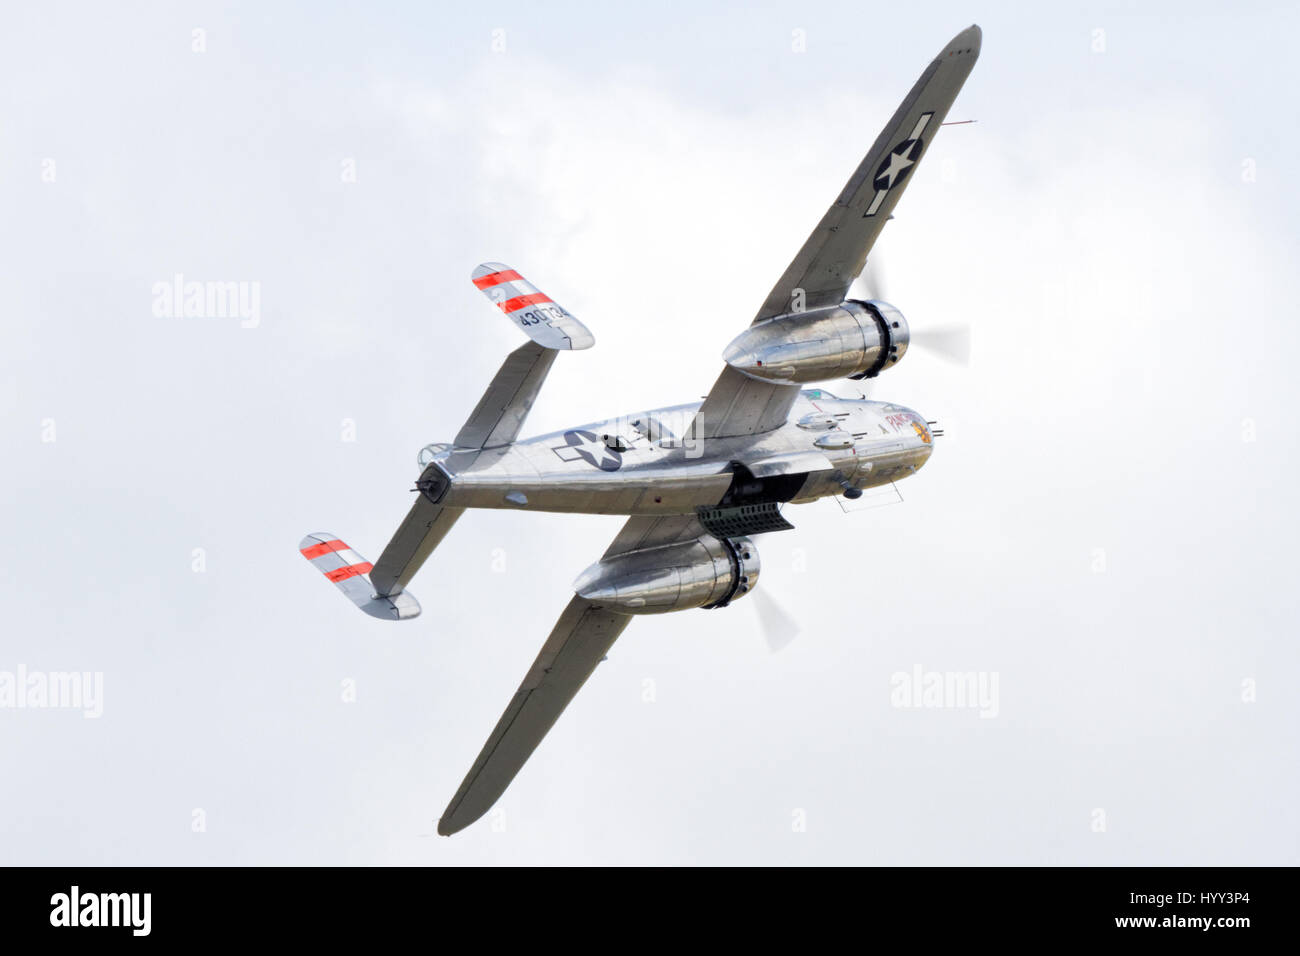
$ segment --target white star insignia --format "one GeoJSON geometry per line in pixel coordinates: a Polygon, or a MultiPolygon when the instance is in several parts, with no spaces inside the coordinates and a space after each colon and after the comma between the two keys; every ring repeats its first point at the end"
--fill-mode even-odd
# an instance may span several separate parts
{"type": "Polygon", "coordinates": [[[888,167],[883,174],[886,178],[886,183],[883,188],[887,189],[891,188],[901,173],[910,166],[914,164],[914,160],[908,158],[902,153],[896,152],[891,154],[888,167]]]}
{"type": "Polygon", "coordinates": [[[577,432],[571,432],[566,435],[567,442],[552,449],[561,460],[567,463],[581,460],[604,470],[616,470],[623,464],[619,450],[611,447],[600,437],[589,438],[577,432]]]}
{"type": "Polygon", "coordinates": [[[618,456],[612,453],[602,439],[598,438],[593,440],[585,440],[580,444],[573,446],[576,450],[586,451],[596,463],[598,467],[608,462],[617,464],[619,460],[618,456]]]}

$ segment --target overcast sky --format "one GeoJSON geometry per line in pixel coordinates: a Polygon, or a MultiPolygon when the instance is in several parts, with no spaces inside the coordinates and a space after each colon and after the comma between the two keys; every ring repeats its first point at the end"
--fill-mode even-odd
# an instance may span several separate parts
{"type": "Polygon", "coordinates": [[[33,864],[476,863],[1298,864],[1297,439],[1297,157],[1295,6],[1170,3],[1134,17],[1124,4],[1081,3],[1048,13],[1015,5],[805,3],[655,6],[639,14],[585,4],[391,5],[241,4],[11,4],[0,32],[0,443],[0,578],[7,598],[0,671],[102,673],[101,717],[72,708],[0,708],[0,862],[33,864]],[[374,561],[408,507],[418,447],[452,438],[506,352],[523,341],[468,281],[477,262],[509,262],[588,324],[597,348],[559,357],[525,434],[699,398],[717,375],[722,347],[742,329],[928,60],[971,21],[984,28],[983,53],[948,119],[978,119],[939,134],[876,248],[889,291],[916,331],[970,322],[973,360],[963,369],[913,350],[872,392],[921,411],[948,429],[924,471],[898,486],[905,502],[847,515],[832,501],[785,509],[796,531],[761,537],[762,585],[803,628],[792,645],[770,653],[751,597],[727,609],[635,620],[490,817],[449,840],[433,827],[571,594],[571,582],[606,546],[623,519],[484,512],[465,515],[412,584],[425,615],[402,625],[365,618],[296,553],[303,533],[329,530],[374,561]],[[918,670],[996,677],[997,710],[897,707],[897,676],[918,670]],[[204,318],[165,313],[155,288],[177,276],[257,289],[257,315],[204,318]]]}

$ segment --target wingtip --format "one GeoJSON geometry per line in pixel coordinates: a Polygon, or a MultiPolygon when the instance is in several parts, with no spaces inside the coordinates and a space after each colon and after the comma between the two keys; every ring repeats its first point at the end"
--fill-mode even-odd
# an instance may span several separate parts
{"type": "Polygon", "coordinates": [[[504,263],[493,261],[481,263],[474,268],[471,273],[471,279],[478,279],[484,276],[503,271],[507,271],[511,268],[504,263]]]}
{"type": "Polygon", "coordinates": [[[453,825],[444,817],[439,820],[436,829],[439,836],[451,836],[465,828],[468,824],[453,825]]]}
{"type": "Polygon", "coordinates": [[[940,59],[962,53],[972,54],[978,56],[982,42],[982,29],[976,24],[972,24],[953,38],[940,54],[940,59]]]}

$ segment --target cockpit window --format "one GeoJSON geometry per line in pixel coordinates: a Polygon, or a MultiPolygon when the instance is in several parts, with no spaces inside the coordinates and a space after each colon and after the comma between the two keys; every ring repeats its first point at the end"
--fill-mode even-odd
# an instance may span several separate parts
{"type": "Polygon", "coordinates": [[[802,390],[802,394],[807,398],[815,400],[821,399],[832,400],[839,400],[836,396],[824,389],[817,388],[815,389],[808,389],[802,390]]]}

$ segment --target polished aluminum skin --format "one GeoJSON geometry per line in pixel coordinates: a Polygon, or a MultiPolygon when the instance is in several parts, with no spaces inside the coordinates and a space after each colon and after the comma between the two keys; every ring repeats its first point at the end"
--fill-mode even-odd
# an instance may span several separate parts
{"type": "MultiPolygon", "coordinates": [[[[865,489],[907,478],[927,464],[935,435],[919,412],[886,402],[843,398],[805,384],[841,378],[874,378],[903,359],[911,337],[901,311],[883,300],[851,300],[848,293],[979,57],[982,33],[973,25],[954,36],[925,68],[744,329],[725,347],[723,368],[703,400],[520,440],[521,429],[558,355],[591,347],[595,338],[583,323],[513,268],[499,262],[482,263],[470,275],[474,286],[530,340],[509,354],[453,440],[421,448],[416,492],[405,518],[373,566],[337,535],[316,531],[298,543],[303,556],[365,614],[389,620],[411,620],[421,611],[406,586],[461,517],[472,508],[628,516],[600,559],[578,576],[573,592],[533,663],[437,824],[439,834],[456,833],[490,810],[633,617],[696,608],[722,608],[753,591],[761,563],[751,535],[792,529],[781,508],[833,495],[855,498],[865,489]]],[[[454,569],[443,568],[442,593],[452,594],[454,569]]]]}
{"type": "Polygon", "coordinates": [[[824,389],[801,392],[785,425],[763,435],[710,439],[662,435],[656,442],[631,422],[691,419],[697,405],[678,406],[548,434],[495,449],[466,452],[453,449],[437,453],[421,477],[421,483],[432,488],[432,501],[448,508],[494,508],[571,513],[641,515],[686,513],[720,504],[735,478],[735,464],[743,465],[757,477],[796,475],[804,477],[789,502],[803,503],[844,492],[847,487],[866,489],[911,476],[927,462],[934,447],[926,420],[918,412],[885,402],[837,399],[824,389]]]}
{"type": "Polygon", "coordinates": [[[593,564],[574,582],[574,591],[585,600],[629,614],[661,613],[694,608],[724,606],[752,589],[758,580],[760,565],[757,549],[747,537],[723,539],[705,535],[691,541],[635,551],[593,564]]]}
{"type": "Polygon", "coordinates": [[[847,301],[838,306],[802,313],[778,316],[750,327],[734,339],[724,352],[724,361],[731,367],[754,379],[775,382],[808,383],[840,378],[871,378],[902,359],[909,341],[909,330],[901,312],[887,302],[873,300],[865,302],[847,301]]]}

